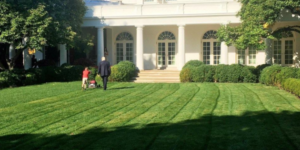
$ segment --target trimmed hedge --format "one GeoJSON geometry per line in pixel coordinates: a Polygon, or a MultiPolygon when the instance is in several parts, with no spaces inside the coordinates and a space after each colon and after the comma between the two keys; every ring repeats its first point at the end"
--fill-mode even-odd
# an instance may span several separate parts
{"type": "Polygon", "coordinates": [[[278,65],[274,65],[272,66],[266,67],[261,73],[260,79],[259,82],[263,84],[270,85],[281,86],[281,85],[284,81],[285,80],[289,78],[299,78],[300,72],[300,70],[296,68],[288,67],[283,67],[278,65]]]}
{"type": "Polygon", "coordinates": [[[257,77],[255,73],[256,71],[254,67],[244,66],[236,64],[232,65],[224,65],[222,64],[214,66],[210,65],[204,65],[200,63],[198,64],[201,64],[197,66],[191,65],[185,65],[187,66],[181,70],[180,74],[180,78],[181,82],[233,82],[231,83],[248,82],[253,83],[257,82],[257,77]]]}
{"type": "Polygon", "coordinates": [[[300,96],[300,79],[290,78],[288,78],[284,80],[282,84],[282,88],[298,96],[300,96]]]}
{"type": "Polygon", "coordinates": [[[118,64],[111,67],[111,74],[109,78],[109,81],[128,81],[132,80],[133,77],[136,76],[136,68],[134,64],[132,62],[128,61],[122,61],[118,63],[118,64]]]}
{"type": "MultiPolygon", "coordinates": [[[[17,86],[28,85],[39,84],[47,82],[61,82],[80,81],[82,78],[82,71],[83,71],[85,67],[81,66],[62,65],[64,66],[61,67],[49,66],[38,68],[26,70],[15,69],[11,71],[5,71],[0,73],[0,88],[3,88],[11,86],[17,86]]],[[[93,67],[88,68],[91,72],[89,76],[89,80],[95,79],[95,78],[97,74],[97,69],[93,67]]]]}
{"type": "Polygon", "coordinates": [[[201,61],[197,60],[191,60],[189,61],[184,65],[182,69],[183,69],[189,66],[197,67],[205,64],[201,61]]]}

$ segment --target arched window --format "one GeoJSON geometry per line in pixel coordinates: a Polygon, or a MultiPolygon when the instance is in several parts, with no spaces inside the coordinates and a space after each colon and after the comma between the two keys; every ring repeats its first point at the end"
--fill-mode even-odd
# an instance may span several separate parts
{"type": "Polygon", "coordinates": [[[121,61],[125,61],[125,60],[133,62],[134,50],[133,38],[131,34],[127,32],[123,32],[119,34],[116,39],[116,60],[118,64],[121,61]]]}
{"type": "Polygon", "coordinates": [[[175,37],[173,33],[168,31],[165,31],[163,32],[159,35],[158,40],[175,40],[175,37]]]}
{"type": "Polygon", "coordinates": [[[165,67],[175,65],[175,60],[176,46],[175,39],[176,39],[173,33],[168,31],[163,31],[158,37],[158,44],[157,57],[157,61],[158,67],[165,67]]]}
{"type": "Polygon", "coordinates": [[[273,45],[273,53],[274,63],[276,64],[289,65],[293,64],[294,47],[293,38],[294,37],[292,32],[288,31],[290,32],[285,32],[281,33],[282,35],[282,39],[278,40],[274,40],[273,45]]]}
{"type": "Polygon", "coordinates": [[[216,32],[217,34],[217,32],[213,30],[209,30],[211,31],[208,31],[204,34],[203,39],[217,39],[216,32]]]}
{"type": "Polygon", "coordinates": [[[131,34],[127,32],[123,32],[119,34],[116,39],[118,41],[132,40],[133,40],[133,38],[131,34]]]}
{"type": "Polygon", "coordinates": [[[203,53],[203,62],[206,64],[219,64],[220,62],[220,51],[221,49],[220,44],[217,40],[216,32],[217,34],[217,32],[213,30],[208,30],[203,36],[203,43],[202,41],[203,47],[202,45],[203,50],[202,55],[203,53]]]}

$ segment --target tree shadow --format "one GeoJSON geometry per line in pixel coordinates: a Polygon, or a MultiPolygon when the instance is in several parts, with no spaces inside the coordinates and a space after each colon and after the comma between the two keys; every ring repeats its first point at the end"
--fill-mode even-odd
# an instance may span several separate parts
{"type": "Polygon", "coordinates": [[[263,112],[247,112],[240,116],[204,116],[197,119],[174,123],[153,123],[144,125],[140,124],[133,124],[125,126],[121,126],[112,128],[107,128],[100,126],[89,129],[79,134],[58,134],[54,135],[42,134],[26,134],[6,135],[0,137],[0,149],[188,149],[251,149],[300,149],[300,112],[286,112],[277,113],[263,112]]]}
{"type": "Polygon", "coordinates": [[[125,89],[136,88],[132,86],[128,87],[123,87],[113,88],[109,88],[106,90],[120,90],[125,89]]]}

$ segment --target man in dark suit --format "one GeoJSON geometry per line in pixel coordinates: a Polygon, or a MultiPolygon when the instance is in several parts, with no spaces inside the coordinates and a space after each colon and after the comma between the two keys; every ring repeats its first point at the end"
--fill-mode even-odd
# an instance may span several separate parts
{"type": "Polygon", "coordinates": [[[103,87],[105,91],[107,87],[108,76],[109,77],[111,73],[110,64],[109,62],[105,60],[105,57],[102,57],[102,60],[99,64],[98,73],[101,77],[103,81],[103,87]]]}

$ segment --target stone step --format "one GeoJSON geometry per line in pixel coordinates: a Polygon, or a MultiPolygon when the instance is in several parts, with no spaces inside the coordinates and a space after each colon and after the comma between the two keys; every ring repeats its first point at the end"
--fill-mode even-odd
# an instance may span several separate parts
{"type": "Polygon", "coordinates": [[[179,78],[177,77],[135,77],[131,79],[135,80],[179,80],[179,78]]]}
{"type": "Polygon", "coordinates": [[[169,80],[132,80],[132,82],[137,83],[180,83],[180,81],[178,80],[174,81],[176,80],[172,81],[174,80],[167,81],[169,80]]]}
{"type": "Polygon", "coordinates": [[[139,83],[180,83],[180,79],[179,74],[180,76],[180,71],[176,70],[143,70],[137,73],[137,77],[132,78],[132,82],[139,83]]]}

